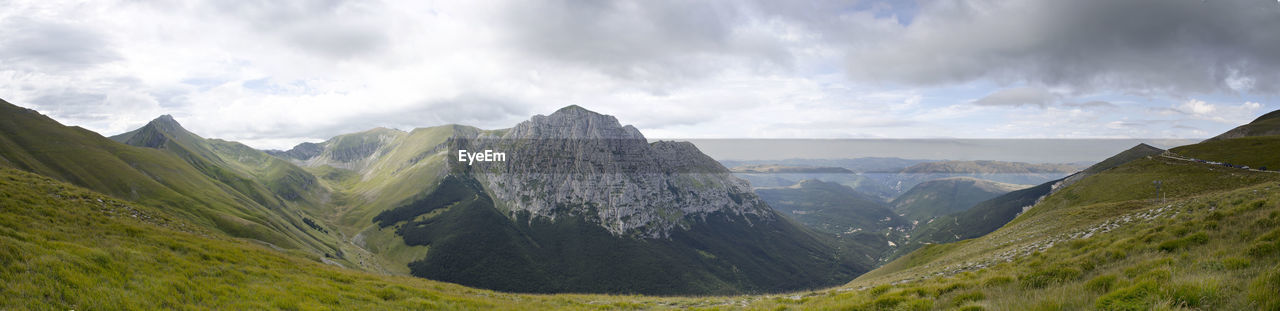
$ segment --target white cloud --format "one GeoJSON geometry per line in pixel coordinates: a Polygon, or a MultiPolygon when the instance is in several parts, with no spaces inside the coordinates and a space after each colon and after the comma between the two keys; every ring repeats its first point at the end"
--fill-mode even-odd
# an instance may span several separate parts
{"type": "Polygon", "coordinates": [[[1234,106],[1226,104],[1214,104],[1195,99],[1189,99],[1173,109],[1176,111],[1185,114],[1192,118],[1204,120],[1208,120],[1220,123],[1237,125],[1249,122],[1258,115],[1262,105],[1256,102],[1247,102],[1234,106]]]}

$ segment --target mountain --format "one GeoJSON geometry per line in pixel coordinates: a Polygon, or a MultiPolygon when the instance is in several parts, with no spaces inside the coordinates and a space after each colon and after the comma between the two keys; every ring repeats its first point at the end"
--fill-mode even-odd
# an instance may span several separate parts
{"type": "Polygon", "coordinates": [[[674,294],[720,294],[790,290],[837,284],[873,267],[875,261],[846,248],[830,236],[815,233],[772,210],[752,192],[745,181],[733,177],[728,170],[687,143],[662,141],[649,143],[635,127],[622,125],[614,118],[571,105],[546,116],[538,115],[509,129],[483,130],[464,126],[448,125],[403,132],[379,128],[275,153],[317,175],[335,194],[334,219],[339,230],[376,255],[389,270],[477,287],[522,292],[584,292],[674,294]],[[486,149],[509,156],[501,162],[457,162],[459,151],[481,152],[486,149]]]}
{"type": "Polygon", "coordinates": [[[324,188],[319,187],[317,179],[300,168],[262,152],[239,143],[213,139],[206,139],[186,130],[171,115],[163,115],[136,130],[110,137],[110,139],[129,145],[167,151],[186,161],[206,175],[250,196],[255,202],[268,207],[278,208],[291,203],[301,203],[307,205],[316,205],[318,198],[326,195],[324,188]]]}
{"type": "Polygon", "coordinates": [[[1247,137],[1252,137],[1280,135],[1280,110],[1276,110],[1261,116],[1247,124],[1239,126],[1233,129],[1207,140],[1211,141],[1247,137]]]}
{"type": "Polygon", "coordinates": [[[1002,183],[967,177],[953,177],[928,181],[918,184],[900,196],[894,199],[890,204],[894,212],[916,224],[927,223],[936,217],[956,213],[969,209],[978,203],[1015,190],[1026,188],[1028,186],[1002,183]]]}
{"type": "MultiPolygon", "coordinates": [[[[156,207],[195,223],[233,236],[261,241],[281,248],[299,250],[335,258],[335,264],[353,265],[341,255],[359,250],[328,232],[323,227],[306,225],[311,218],[293,207],[304,204],[310,197],[322,195],[318,190],[307,186],[309,175],[276,166],[283,163],[263,154],[255,159],[246,158],[234,165],[219,156],[200,139],[184,131],[171,117],[162,117],[128,136],[126,140],[146,147],[122,144],[78,127],[67,127],[34,111],[0,101],[0,165],[45,175],[139,204],[156,207]],[[256,174],[243,173],[251,170],[248,163],[258,163],[256,174]],[[243,171],[231,168],[243,166],[243,171]]],[[[236,150],[253,153],[257,151],[237,144],[226,144],[236,150]]]]}
{"type": "Polygon", "coordinates": [[[1030,174],[1053,173],[1072,173],[1080,168],[1070,164],[1037,164],[1018,162],[1012,162],[979,160],[977,161],[944,161],[921,163],[903,169],[898,173],[907,174],[1030,174]]]}

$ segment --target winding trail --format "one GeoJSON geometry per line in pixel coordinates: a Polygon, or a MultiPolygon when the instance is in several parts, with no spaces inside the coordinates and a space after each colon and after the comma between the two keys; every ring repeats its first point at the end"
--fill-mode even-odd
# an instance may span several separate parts
{"type": "Polygon", "coordinates": [[[1247,168],[1240,166],[1229,166],[1225,163],[1211,161],[1186,157],[1167,151],[1166,151],[1159,156],[1166,158],[1176,160],[1205,164],[1210,165],[1217,165],[1226,168],[1231,168],[1255,172],[1274,173],[1280,173],[1280,171],[1263,170],[1252,168],[1247,168]]]}

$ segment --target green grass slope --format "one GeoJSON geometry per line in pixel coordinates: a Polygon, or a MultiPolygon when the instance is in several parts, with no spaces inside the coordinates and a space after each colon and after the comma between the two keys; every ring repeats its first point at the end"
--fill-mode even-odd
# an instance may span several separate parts
{"type": "Polygon", "coordinates": [[[1054,192],[1056,186],[1060,189],[1086,178],[1136,160],[1154,156],[1165,151],[1145,144],[1139,144],[1067,177],[1051,181],[1032,187],[1007,193],[977,204],[973,208],[960,212],[940,217],[915,229],[908,244],[900,249],[897,255],[904,254],[926,244],[945,243],[978,237],[994,231],[1012,220],[1026,209],[1036,203],[1042,198],[1054,192]]]}
{"type": "Polygon", "coordinates": [[[982,238],[926,247],[857,279],[845,287],[760,300],[752,309],[784,308],[838,310],[1280,310],[1280,241],[1280,182],[1273,180],[1224,191],[1208,191],[1162,202],[1135,200],[1082,205],[1035,215],[982,238]]]}
{"type": "Polygon", "coordinates": [[[43,115],[3,102],[0,106],[0,165],[42,174],[144,205],[158,207],[203,226],[214,228],[235,236],[256,239],[284,248],[312,250],[318,254],[340,254],[341,243],[323,232],[306,226],[302,216],[281,205],[265,206],[261,202],[280,202],[265,187],[218,166],[195,167],[190,160],[209,155],[196,152],[185,152],[186,159],[170,151],[125,145],[77,127],[66,127],[43,115]],[[210,177],[211,173],[224,179],[210,177]]]}
{"type": "Polygon", "coordinates": [[[1197,144],[1174,148],[1169,151],[1181,156],[1204,160],[1250,166],[1252,168],[1266,168],[1270,170],[1280,170],[1280,136],[1264,136],[1260,137],[1247,137],[1210,140],[1197,144]]]}
{"type": "Polygon", "coordinates": [[[1154,156],[1138,159],[1088,177],[1053,194],[995,232],[973,239],[949,244],[929,245],[856,279],[851,286],[872,288],[866,302],[933,304],[930,308],[974,306],[995,309],[1071,309],[1146,310],[1151,308],[1268,309],[1280,307],[1270,293],[1280,286],[1280,268],[1277,264],[1280,235],[1280,174],[1228,168],[1213,165],[1154,156]],[[1165,200],[1155,197],[1154,180],[1164,181],[1165,200]]]}

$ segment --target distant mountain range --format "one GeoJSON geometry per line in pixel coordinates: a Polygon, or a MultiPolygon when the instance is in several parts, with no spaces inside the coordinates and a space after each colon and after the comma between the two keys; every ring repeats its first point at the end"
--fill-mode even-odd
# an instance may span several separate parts
{"type": "Polygon", "coordinates": [[[730,169],[739,177],[747,180],[755,187],[779,187],[792,185],[802,180],[813,179],[840,183],[851,187],[860,192],[875,196],[886,202],[898,197],[922,182],[953,177],[969,177],[1002,183],[1032,185],[1058,179],[1088,166],[1075,163],[1055,164],[1042,164],[996,161],[955,161],[909,160],[890,158],[863,158],[843,160],[811,160],[816,162],[806,162],[798,159],[773,162],[765,161],[726,161],[722,163],[739,165],[730,169]],[[816,166],[822,163],[830,163],[851,165],[850,167],[830,166],[816,166]]]}

